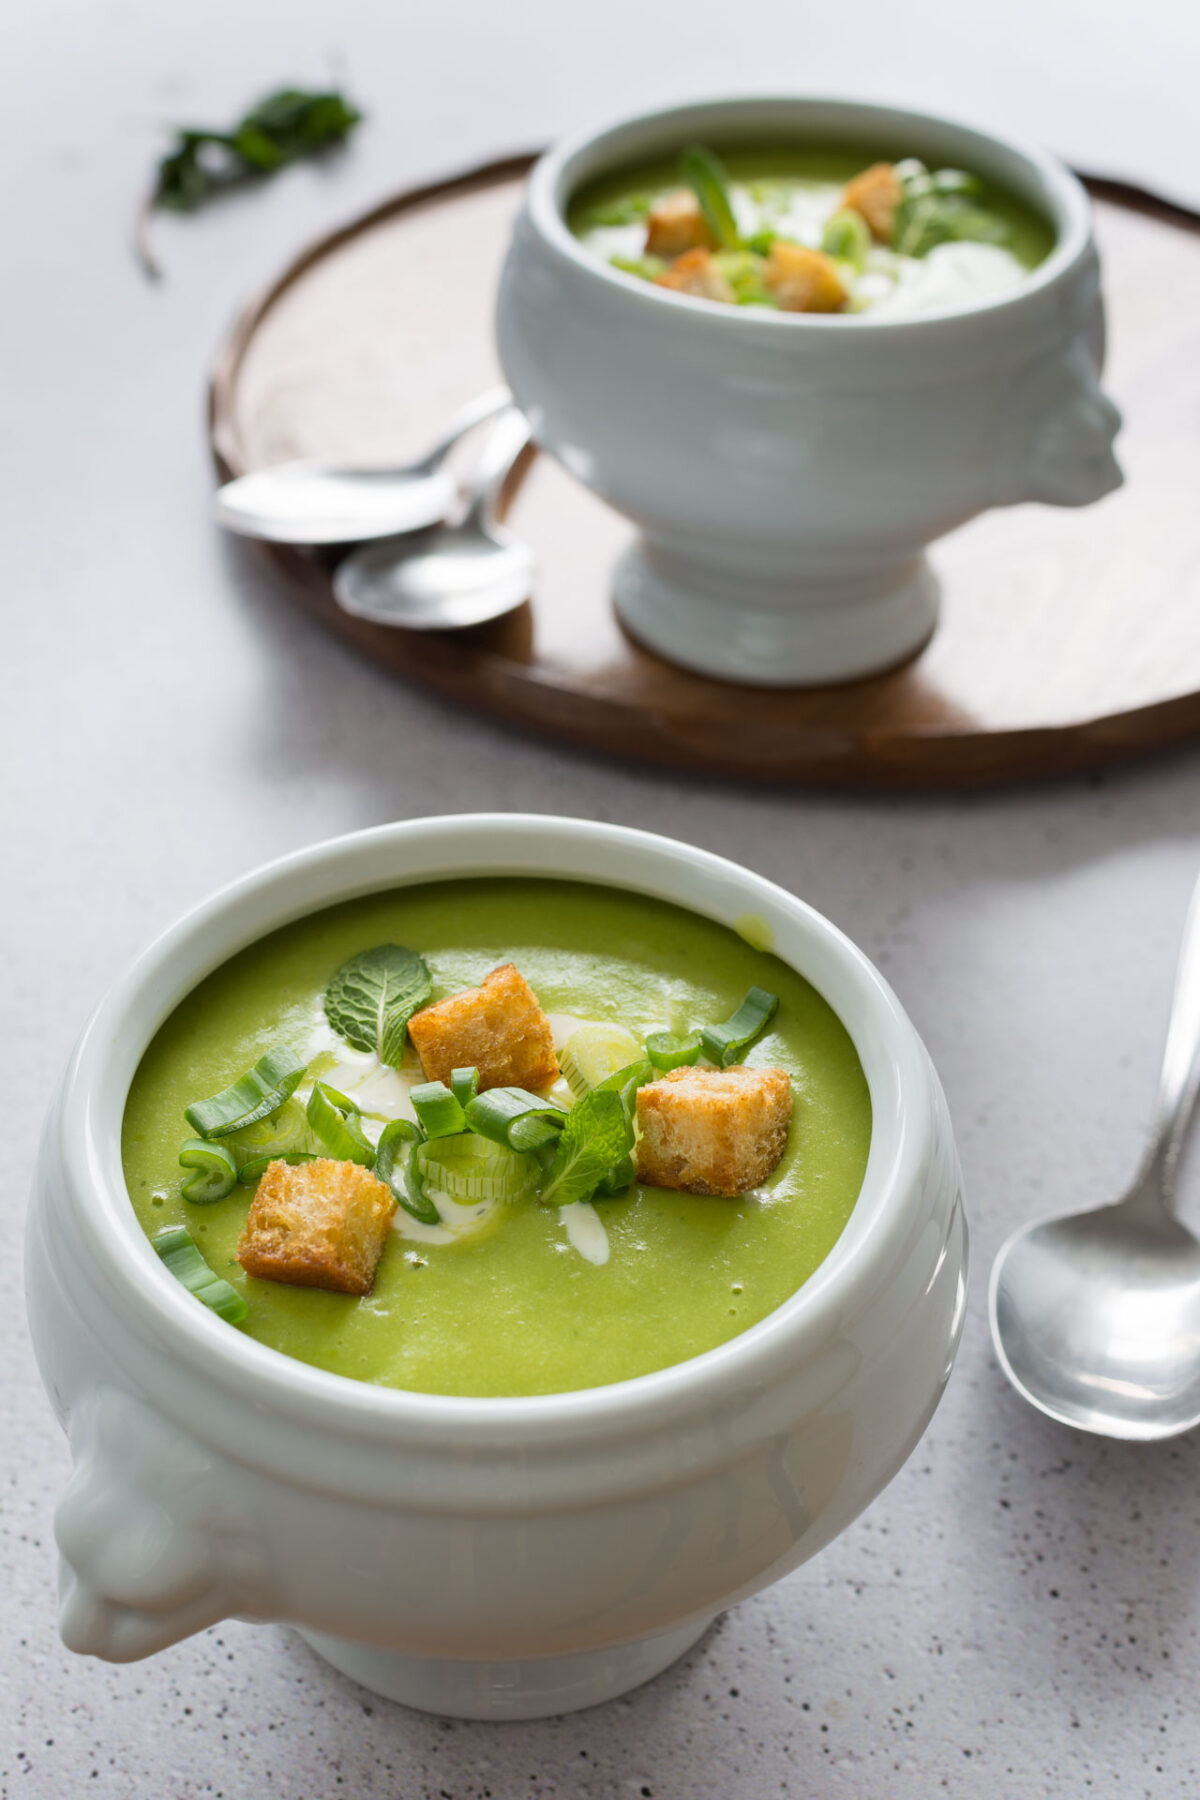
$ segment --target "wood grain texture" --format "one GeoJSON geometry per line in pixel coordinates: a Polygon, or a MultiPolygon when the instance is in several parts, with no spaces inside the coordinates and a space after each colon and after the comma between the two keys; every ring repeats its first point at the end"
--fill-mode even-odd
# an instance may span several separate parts
{"type": "MultiPolygon", "coordinates": [[[[944,539],[932,552],[944,593],[942,625],[916,660],[887,675],[823,690],[762,690],[723,684],[676,669],[634,644],[617,625],[608,596],[608,572],[631,528],[546,457],[528,458],[509,497],[510,522],[537,547],[542,572],[531,604],[505,619],[461,634],[420,634],[378,627],[341,615],[331,596],[328,556],[273,549],[304,608],[388,668],[466,705],[602,753],[759,780],[881,786],[967,786],[1081,770],[1200,737],[1200,229],[1186,214],[1128,194],[1111,195],[1096,202],[1109,308],[1110,354],[1106,384],[1126,414],[1118,449],[1128,480],[1122,491],[1080,512],[1027,505],[992,513],[944,539]]],[[[220,354],[211,389],[211,440],[221,476],[304,455],[382,463],[416,454],[458,405],[497,378],[491,323],[495,284],[528,158],[515,158],[395,199],[305,252],[239,319],[220,354]]]]}

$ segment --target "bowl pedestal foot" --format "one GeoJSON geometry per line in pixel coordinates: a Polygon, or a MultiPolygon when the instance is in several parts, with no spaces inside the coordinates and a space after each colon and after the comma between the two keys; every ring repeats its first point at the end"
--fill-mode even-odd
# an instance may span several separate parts
{"type": "Polygon", "coordinates": [[[713,678],[759,686],[820,686],[863,678],[897,666],[916,654],[928,641],[938,621],[938,581],[924,556],[875,561],[853,569],[808,570],[793,580],[681,557],[642,540],[629,547],[614,570],[613,597],[619,618],[636,640],[664,659],[713,678]]]}
{"type": "Polygon", "coordinates": [[[707,1618],[650,1638],[597,1650],[521,1661],[472,1661],[408,1656],[302,1629],[300,1634],[317,1655],[369,1690],[417,1710],[444,1717],[487,1720],[518,1720],[560,1715],[608,1701],[656,1677],[693,1646],[713,1622],[707,1618]]]}

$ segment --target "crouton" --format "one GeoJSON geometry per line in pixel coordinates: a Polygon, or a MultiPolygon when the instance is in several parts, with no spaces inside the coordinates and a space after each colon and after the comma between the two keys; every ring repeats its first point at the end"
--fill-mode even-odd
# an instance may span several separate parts
{"type": "Polygon", "coordinates": [[[891,164],[881,162],[870,166],[852,179],[843,190],[842,205],[861,214],[875,239],[882,244],[890,244],[893,234],[896,211],[903,197],[904,189],[891,164]]]}
{"type": "Polygon", "coordinates": [[[670,258],[697,247],[712,249],[716,246],[716,240],[694,193],[689,189],[681,189],[665,194],[649,212],[645,254],[670,258]]]}
{"type": "Polygon", "coordinates": [[[250,1276],[286,1284],[322,1288],[361,1296],[370,1292],[396,1204],[390,1189],[365,1168],[353,1162],[319,1159],[295,1167],[278,1160],[269,1164],[260,1181],[237,1248],[237,1259],[250,1276]]]}
{"type": "Polygon", "coordinates": [[[847,294],[834,261],[823,252],[778,239],[772,246],[763,273],[764,284],[782,310],[825,313],[839,311],[846,302],[847,294]]]}
{"type": "Polygon", "coordinates": [[[480,987],[460,992],[423,1009],[410,1019],[408,1029],[427,1079],[448,1081],[454,1068],[477,1066],[480,1089],[511,1085],[537,1090],[547,1087],[560,1076],[550,1024],[528,983],[510,962],[490,972],[480,987]]]}
{"type": "Polygon", "coordinates": [[[708,249],[696,248],[678,257],[665,272],[656,277],[656,284],[668,289],[696,297],[733,304],[735,297],[731,284],[715,264],[708,249]]]}
{"type": "Polygon", "coordinates": [[[793,1103],[791,1078],[783,1069],[739,1067],[719,1071],[682,1066],[637,1091],[637,1165],[639,1180],[658,1187],[734,1197],[760,1185],[780,1161],[786,1146],[793,1103]]]}

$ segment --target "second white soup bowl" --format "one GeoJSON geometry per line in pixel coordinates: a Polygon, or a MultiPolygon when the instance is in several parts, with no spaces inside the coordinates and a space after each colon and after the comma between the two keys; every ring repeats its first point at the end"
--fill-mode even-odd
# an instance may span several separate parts
{"type": "Polygon", "coordinates": [[[880,974],[840,932],[800,900],[738,866],[675,841],[613,826],[537,816],[479,815],[399,823],[332,841],[276,862],[215,895],[153,945],[105,998],[74,1053],[47,1121],[28,1232],[28,1297],[36,1354],[50,1398],[69,1436],[75,1469],[58,1510],[62,1635],[69,1648],[118,1662],[147,1656],[227,1616],[294,1624],[327,1660],[378,1692],[436,1713],[493,1719],[559,1713],[609,1698],[656,1674],[698,1638],[718,1612],[796,1567],[842,1531],[894,1475],[921,1436],[950,1371],[962,1320],[967,1250],[957,1158],[943,1094],[918,1036],[880,974]],[[750,915],[781,957],[822,992],[853,1038],[869,1084],[874,1123],[863,1189],[845,1231],[822,1266],[777,1312],[718,1349],[653,1374],[595,1390],[512,1400],[451,1398],[376,1388],[294,1361],[229,1327],[194,1300],[166,1271],[137,1223],[122,1177],[121,1122],[132,1076],[160,1024],[208,972],[277,927],[353,896],[418,882],[500,875],[545,876],[609,885],[679,903],[733,927],[750,915]]]}
{"type": "Polygon", "coordinates": [[[616,609],[637,638],[664,657],[711,676],[762,685],[821,684],[867,675],[901,662],[926,642],[938,619],[938,586],[923,553],[930,542],[988,508],[1032,500],[1075,506],[1098,500],[1122,481],[1112,448],[1120,417],[1098,385],[1104,342],[1099,266],[1087,193],[1059,160],[1031,146],[926,112],[861,102],[792,96],[724,99],[656,110],[570,140],[536,164],[514,230],[497,300],[497,342],[506,377],[542,448],[638,526],[640,536],[614,572],[616,609]],[[800,314],[722,305],[678,295],[609,267],[571,234],[565,209],[583,183],[628,164],[671,156],[690,143],[844,146],[964,168],[1009,190],[1052,223],[1057,240],[1047,259],[1009,292],[965,306],[911,316],[800,314]]]}

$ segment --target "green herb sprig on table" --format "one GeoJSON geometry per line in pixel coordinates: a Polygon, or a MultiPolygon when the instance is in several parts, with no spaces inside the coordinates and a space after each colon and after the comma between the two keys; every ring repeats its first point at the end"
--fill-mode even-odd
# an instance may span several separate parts
{"type": "Polygon", "coordinates": [[[269,176],[286,165],[344,142],[364,115],[338,91],[314,92],[285,87],[259,100],[229,131],[188,127],[176,128],[175,147],[159,161],[155,187],[138,219],[136,246],[140,261],[153,277],[160,272],[146,240],[147,216],[156,209],[190,213],[214,197],[249,180],[269,176]]]}

